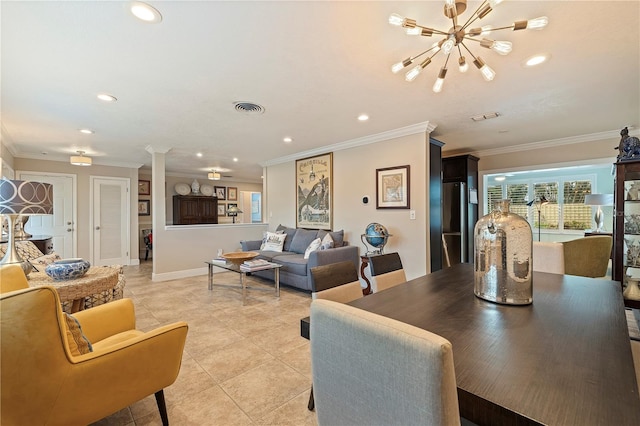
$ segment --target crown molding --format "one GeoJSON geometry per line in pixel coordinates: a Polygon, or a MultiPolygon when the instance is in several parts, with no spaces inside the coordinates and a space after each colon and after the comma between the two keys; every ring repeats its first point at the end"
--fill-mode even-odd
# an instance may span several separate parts
{"type": "Polygon", "coordinates": [[[289,162],[308,157],[352,148],[410,135],[421,133],[430,133],[438,126],[430,121],[426,121],[412,125],[363,137],[349,140],[294,154],[287,156],[274,159],[263,163],[259,163],[262,167],[266,167],[289,162]]]}
{"type": "MultiPolygon", "coordinates": [[[[611,139],[620,139],[620,130],[607,131],[568,137],[535,142],[505,147],[482,150],[473,150],[466,152],[456,152],[455,155],[471,154],[479,157],[483,157],[517,152],[528,151],[538,149],[546,149],[553,147],[611,139]]],[[[629,136],[635,136],[640,135],[640,129],[633,129],[629,131],[629,136]]],[[[447,154],[443,149],[443,154],[447,154]]],[[[612,144],[612,150],[615,148],[612,144]]]]}

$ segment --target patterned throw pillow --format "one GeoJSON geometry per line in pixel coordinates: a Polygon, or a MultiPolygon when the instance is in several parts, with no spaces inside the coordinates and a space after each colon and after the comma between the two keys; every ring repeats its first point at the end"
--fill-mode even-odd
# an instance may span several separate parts
{"type": "Polygon", "coordinates": [[[72,355],[77,356],[89,353],[93,351],[91,344],[88,339],[84,335],[80,325],[76,318],[64,312],[66,327],[66,333],[70,351],[71,351],[72,355]]]}
{"type": "Polygon", "coordinates": [[[329,249],[334,247],[334,242],[332,236],[331,238],[331,234],[327,233],[323,238],[321,242],[320,250],[324,250],[329,249]]]}
{"type": "Polygon", "coordinates": [[[319,238],[315,238],[309,245],[305,251],[304,258],[305,259],[309,259],[311,252],[318,250],[320,247],[322,242],[319,238]]]}
{"type": "Polygon", "coordinates": [[[61,257],[57,253],[53,252],[52,253],[28,260],[32,265],[36,271],[44,271],[45,267],[51,263],[55,261],[61,260],[61,257]]]}
{"type": "Polygon", "coordinates": [[[284,242],[287,236],[286,234],[282,234],[267,232],[264,244],[261,246],[260,250],[282,252],[284,242]]]}

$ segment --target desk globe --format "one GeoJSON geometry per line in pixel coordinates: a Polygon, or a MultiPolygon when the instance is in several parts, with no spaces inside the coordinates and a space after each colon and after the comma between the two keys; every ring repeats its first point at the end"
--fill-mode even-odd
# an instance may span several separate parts
{"type": "Polygon", "coordinates": [[[381,224],[377,223],[370,223],[366,228],[364,234],[361,234],[361,239],[366,249],[368,249],[367,244],[371,246],[374,250],[368,250],[366,254],[382,254],[384,247],[387,243],[388,239],[392,235],[388,233],[386,227],[381,224]]]}

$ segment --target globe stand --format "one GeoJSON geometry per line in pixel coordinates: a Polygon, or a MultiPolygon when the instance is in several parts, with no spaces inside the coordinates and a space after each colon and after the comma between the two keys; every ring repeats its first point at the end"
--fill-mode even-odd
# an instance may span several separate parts
{"type": "Polygon", "coordinates": [[[383,249],[387,242],[388,236],[380,237],[375,237],[373,238],[383,239],[384,242],[378,246],[370,244],[367,240],[372,238],[371,236],[366,234],[361,234],[361,240],[365,247],[366,253],[364,254],[368,256],[371,255],[376,255],[383,254],[383,249]],[[371,250],[369,250],[369,246],[371,246],[371,250]]]}

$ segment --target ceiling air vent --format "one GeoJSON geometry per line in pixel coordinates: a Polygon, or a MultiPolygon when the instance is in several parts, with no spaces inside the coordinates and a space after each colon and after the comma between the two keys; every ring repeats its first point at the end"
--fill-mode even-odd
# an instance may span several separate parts
{"type": "Polygon", "coordinates": [[[235,110],[243,113],[250,114],[261,114],[266,110],[262,106],[254,103],[248,102],[237,102],[233,105],[235,105],[235,110]]]}

